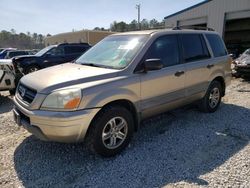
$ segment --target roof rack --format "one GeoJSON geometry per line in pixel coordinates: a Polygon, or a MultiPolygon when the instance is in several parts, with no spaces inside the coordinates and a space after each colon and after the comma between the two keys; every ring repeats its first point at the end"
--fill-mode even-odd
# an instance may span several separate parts
{"type": "Polygon", "coordinates": [[[178,26],[171,29],[174,30],[178,30],[187,29],[200,30],[215,31],[213,28],[198,26],[178,26]]]}

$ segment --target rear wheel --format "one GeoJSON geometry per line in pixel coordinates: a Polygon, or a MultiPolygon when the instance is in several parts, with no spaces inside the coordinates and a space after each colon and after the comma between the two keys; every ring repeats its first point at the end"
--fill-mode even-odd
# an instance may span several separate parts
{"type": "Polygon", "coordinates": [[[220,104],[222,95],[222,87],[220,83],[221,82],[219,82],[215,80],[214,82],[213,80],[209,87],[207,91],[205,96],[204,97],[200,102],[199,106],[200,110],[204,112],[209,113],[215,112],[218,108],[220,104]]]}
{"type": "Polygon", "coordinates": [[[134,123],[133,118],[130,112],[126,109],[122,107],[118,106],[111,106],[102,110],[94,120],[91,125],[86,139],[87,145],[92,152],[97,153],[105,157],[110,157],[115,155],[121,152],[129,143],[132,137],[134,129],[134,123]]]}

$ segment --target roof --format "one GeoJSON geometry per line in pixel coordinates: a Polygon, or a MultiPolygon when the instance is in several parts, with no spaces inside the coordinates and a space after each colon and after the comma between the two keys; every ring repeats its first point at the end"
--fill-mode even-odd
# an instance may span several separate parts
{"type": "Polygon", "coordinates": [[[166,19],[172,17],[187,11],[195,8],[207,3],[211,2],[213,0],[207,0],[203,1],[199,3],[187,8],[177,12],[173,14],[169,15],[163,18],[166,19]]]}
{"type": "Polygon", "coordinates": [[[168,34],[185,33],[216,33],[215,31],[207,30],[203,30],[187,29],[176,29],[169,28],[165,29],[151,30],[136,31],[126,32],[125,32],[114,34],[109,36],[113,36],[130,35],[145,35],[162,34],[168,34]]]}
{"type": "Polygon", "coordinates": [[[114,35],[149,35],[156,32],[164,30],[164,31],[167,30],[173,30],[171,29],[159,29],[157,30],[146,30],[134,31],[124,32],[113,34],[114,35]]]}

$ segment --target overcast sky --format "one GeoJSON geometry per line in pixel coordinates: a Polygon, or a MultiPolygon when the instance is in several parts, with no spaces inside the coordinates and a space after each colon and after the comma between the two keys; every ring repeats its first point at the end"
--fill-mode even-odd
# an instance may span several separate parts
{"type": "Polygon", "coordinates": [[[124,21],[128,23],[137,18],[137,11],[134,6],[139,2],[141,5],[141,17],[149,20],[154,18],[160,21],[166,16],[203,1],[201,0],[123,0],[47,0],[0,0],[0,30],[9,30],[14,29],[18,32],[35,32],[45,34],[54,34],[72,31],[72,29],[78,30],[87,29],[92,29],[95,27],[100,27],[109,28],[111,23],[114,21],[124,21]]]}

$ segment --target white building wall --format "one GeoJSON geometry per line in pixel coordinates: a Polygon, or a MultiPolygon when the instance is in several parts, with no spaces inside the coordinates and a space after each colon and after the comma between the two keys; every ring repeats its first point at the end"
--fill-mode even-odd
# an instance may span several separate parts
{"type": "MultiPolygon", "coordinates": [[[[193,19],[193,24],[197,24],[198,21],[206,19],[207,21],[207,27],[210,27],[214,29],[221,35],[223,35],[225,19],[225,14],[235,12],[239,12],[243,11],[245,16],[249,14],[249,18],[250,16],[250,0],[213,0],[193,8],[165,19],[165,26],[168,27],[173,27],[177,26],[178,23],[188,23],[188,25],[191,25],[193,19]]],[[[198,24],[202,24],[204,23],[200,23],[198,24]]]]}

